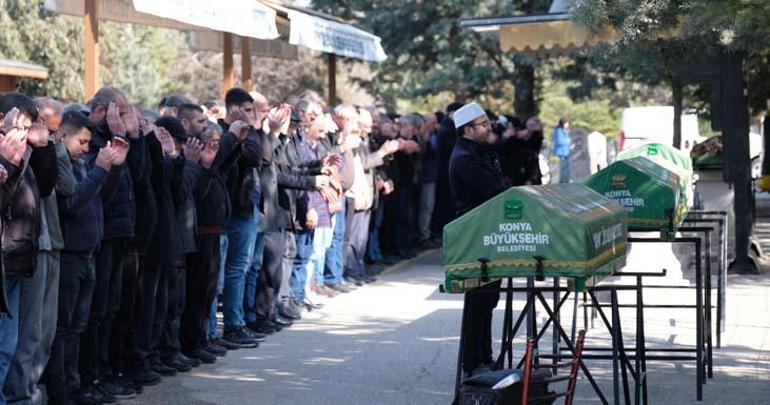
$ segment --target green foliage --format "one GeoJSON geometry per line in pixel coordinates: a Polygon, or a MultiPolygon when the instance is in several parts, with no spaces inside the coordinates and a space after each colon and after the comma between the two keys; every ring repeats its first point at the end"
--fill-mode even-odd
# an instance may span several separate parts
{"type": "Polygon", "coordinates": [[[540,103],[540,117],[548,129],[555,127],[560,117],[565,116],[570,117],[573,127],[581,127],[591,131],[598,131],[609,137],[615,137],[619,129],[621,109],[617,106],[613,105],[609,90],[603,89],[598,91],[589,99],[576,101],[569,97],[568,88],[576,83],[573,82],[553,79],[553,69],[548,69],[542,76],[542,93],[543,97],[540,103]]]}
{"type": "Polygon", "coordinates": [[[81,21],[66,17],[59,17],[44,9],[42,0],[0,0],[0,57],[8,59],[37,64],[48,68],[49,78],[43,81],[26,80],[21,83],[21,90],[34,96],[46,94],[67,100],[77,100],[82,98],[83,90],[82,78],[83,74],[83,25],[81,21]]]}
{"type": "Polygon", "coordinates": [[[163,95],[175,92],[184,92],[185,83],[177,80],[176,70],[171,70],[176,60],[190,53],[185,34],[179,31],[143,26],[110,22],[102,22],[100,26],[101,48],[100,62],[102,83],[120,88],[137,104],[147,107],[155,105],[163,95]]]}
{"type": "MultiPolygon", "coordinates": [[[[533,0],[515,2],[496,0],[482,0],[474,2],[471,8],[466,0],[430,0],[420,1],[398,0],[313,0],[314,6],[329,13],[353,20],[382,39],[382,44],[389,57],[386,61],[374,67],[377,80],[361,83],[365,88],[384,101],[388,108],[395,109],[398,99],[418,98],[447,92],[453,93],[458,100],[477,99],[482,96],[498,98],[510,97],[511,93],[505,93],[503,83],[511,83],[517,88],[525,89],[533,86],[532,77],[519,75],[520,69],[539,65],[537,61],[508,53],[501,53],[497,38],[493,35],[485,35],[460,27],[459,22],[463,18],[510,15],[522,12],[546,11],[551,1],[533,0]]],[[[521,111],[526,115],[532,111],[521,111]]]]}
{"type": "MultiPolygon", "coordinates": [[[[597,31],[609,24],[616,28],[620,36],[616,42],[599,46],[590,52],[590,62],[605,72],[620,73],[626,77],[646,83],[657,84],[670,83],[678,70],[683,68],[691,59],[723,49],[746,52],[748,85],[750,105],[755,112],[765,110],[770,96],[770,47],[767,40],[770,36],[770,2],[765,0],[571,0],[571,11],[575,20],[597,31]]],[[[705,92],[690,93],[691,101],[697,107],[707,102],[709,95],[705,92]]]]}

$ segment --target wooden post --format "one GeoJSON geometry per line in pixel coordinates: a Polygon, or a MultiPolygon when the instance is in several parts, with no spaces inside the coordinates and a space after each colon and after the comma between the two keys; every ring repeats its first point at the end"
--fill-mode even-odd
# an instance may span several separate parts
{"type": "Polygon", "coordinates": [[[241,49],[241,76],[242,88],[247,91],[251,91],[253,83],[252,78],[252,67],[250,42],[250,38],[246,37],[240,37],[241,49]]]}
{"type": "Polygon", "coordinates": [[[329,107],[332,107],[337,104],[336,89],[336,55],[332,53],[327,53],[328,61],[328,99],[329,107]]]}
{"type": "Polygon", "coordinates": [[[97,90],[99,81],[99,48],[98,25],[98,0],[85,0],[84,5],[84,27],[85,49],[85,101],[90,100],[97,90]]]}
{"type": "Polygon", "coordinates": [[[222,89],[221,93],[223,98],[229,89],[233,87],[234,83],[233,54],[233,34],[225,32],[223,34],[223,76],[222,89]]]}

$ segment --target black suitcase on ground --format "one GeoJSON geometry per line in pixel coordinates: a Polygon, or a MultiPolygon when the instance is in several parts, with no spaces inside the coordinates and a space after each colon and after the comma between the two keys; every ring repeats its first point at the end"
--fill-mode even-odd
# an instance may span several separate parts
{"type": "MultiPolygon", "coordinates": [[[[483,373],[464,380],[460,390],[459,405],[521,405],[521,392],[523,380],[523,371],[518,369],[506,369],[483,373]]],[[[529,397],[534,398],[552,394],[548,389],[548,383],[537,384],[538,381],[542,381],[551,377],[550,370],[533,370],[529,397]]],[[[536,404],[553,404],[554,398],[547,401],[537,401],[536,404]]],[[[535,402],[530,400],[530,404],[535,402]]]]}

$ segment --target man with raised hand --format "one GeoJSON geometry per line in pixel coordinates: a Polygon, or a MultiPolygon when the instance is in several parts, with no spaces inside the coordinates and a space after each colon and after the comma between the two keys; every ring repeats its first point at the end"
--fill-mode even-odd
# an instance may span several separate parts
{"type": "Polygon", "coordinates": [[[246,274],[252,261],[259,219],[258,212],[258,204],[259,186],[257,169],[263,154],[262,145],[262,114],[256,114],[267,101],[263,96],[257,101],[243,89],[233,88],[226,93],[225,100],[227,115],[220,123],[224,131],[232,133],[241,140],[241,152],[236,163],[227,171],[227,183],[233,209],[222,237],[224,276],[222,296],[224,327],[222,338],[224,342],[232,347],[256,347],[264,337],[256,335],[246,327],[244,316],[243,302],[246,274]]]}
{"type": "Polygon", "coordinates": [[[103,240],[103,196],[113,192],[118,183],[110,180],[110,172],[124,163],[128,152],[128,144],[113,145],[110,140],[101,147],[91,167],[82,159],[89,151],[93,127],[86,117],[77,112],[69,112],[64,116],[62,127],[65,131],[62,141],[67,149],[76,185],[73,194],[58,196],[61,226],[64,239],[64,247],[61,253],[61,266],[58,303],[58,323],[47,371],[47,393],[51,404],[74,402],[92,404],[116,400],[102,390],[100,385],[88,380],[82,380],[78,371],[81,346],[81,334],[85,331],[89,316],[95,284],[94,252],[103,240]]]}
{"type": "MultiPolygon", "coordinates": [[[[0,316],[0,386],[4,383],[16,352],[17,342],[21,342],[22,348],[27,351],[34,345],[33,336],[20,335],[19,320],[20,309],[39,301],[44,289],[32,288],[26,281],[36,273],[37,242],[41,228],[41,218],[40,213],[41,199],[51,194],[55,186],[57,168],[55,151],[45,124],[39,117],[37,106],[29,97],[20,93],[8,93],[0,98],[0,113],[2,142],[7,149],[0,162],[8,176],[2,190],[4,197],[2,233],[2,266],[4,274],[4,292],[7,298],[5,309],[9,314],[0,316]],[[26,292],[35,294],[21,296],[22,284],[27,284],[26,292]]],[[[5,402],[4,395],[0,391],[0,404],[5,402]]],[[[22,324],[27,328],[38,322],[22,324]]]]}

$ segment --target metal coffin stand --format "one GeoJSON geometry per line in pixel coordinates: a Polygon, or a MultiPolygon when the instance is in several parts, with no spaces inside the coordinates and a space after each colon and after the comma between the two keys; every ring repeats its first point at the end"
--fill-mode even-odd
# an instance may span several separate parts
{"type": "MultiPolygon", "coordinates": [[[[575,349],[578,292],[569,287],[561,287],[559,277],[554,277],[554,287],[535,286],[535,281],[545,281],[542,271],[543,258],[536,258],[538,262],[538,277],[527,277],[527,287],[514,287],[512,278],[507,278],[507,287],[502,287],[498,290],[505,293],[505,307],[501,348],[494,369],[501,369],[507,360],[508,368],[513,368],[513,341],[526,317],[527,338],[537,343],[552,326],[555,336],[566,344],[565,351],[569,351],[570,355],[561,355],[555,340],[552,355],[536,355],[533,360],[537,364],[541,358],[574,358],[577,354],[575,349]],[[564,303],[569,299],[571,293],[574,299],[571,335],[568,335],[561,323],[559,312],[564,303]],[[526,304],[514,322],[513,316],[513,293],[526,293],[526,304]],[[548,316],[544,325],[538,328],[535,309],[538,301],[548,316]],[[554,299],[553,307],[549,304],[544,293],[552,292],[554,299]]],[[[626,404],[630,404],[628,374],[633,378],[637,404],[643,393],[646,400],[646,365],[644,354],[636,357],[633,366],[624,346],[616,291],[623,290],[637,291],[637,297],[641,300],[641,289],[637,286],[591,286],[586,289],[612,338],[613,382],[613,404],[621,404],[621,379],[623,387],[623,395],[626,404]],[[612,298],[610,322],[595,295],[599,291],[609,291],[612,298]]],[[[465,348],[464,333],[467,323],[467,301],[469,294],[473,294],[475,290],[469,290],[465,296],[456,374],[455,398],[459,398],[463,365],[462,361],[465,348]]],[[[580,368],[603,404],[610,404],[585,364],[584,355],[578,362],[580,368]]],[[[643,305],[637,305],[637,318],[643,322],[637,322],[636,347],[644,347],[643,314],[643,305]]],[[[586,278],[578,281],[575,277],[573,286],[585,285],[586,278]]],[[[482,268],[486,268],[486,260],[481,258],[482,268]]],[[[520,368],[524,362],[523,358],[515,368],[520,368]]],[[[439,290],[444,290],[442,285],[439,290]]]]}

